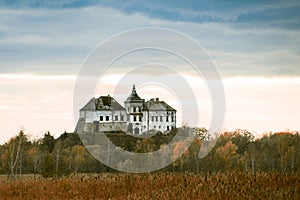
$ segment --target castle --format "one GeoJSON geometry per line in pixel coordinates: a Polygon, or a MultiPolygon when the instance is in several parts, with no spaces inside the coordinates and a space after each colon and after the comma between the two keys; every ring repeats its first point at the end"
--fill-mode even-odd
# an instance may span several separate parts
{"type": "Polygon", "coordinates": [[[125,101],[125,108],[121,105],[112,97],[110,95],[106,96],[101,96],[98,98],[92,98],[80,111],[80,121],[84,123],[81,127],[82,131],[92,133],[114,131],[123,131],[129,134],[140,134],[151,131],[155,131],[166,132],[176,127],[176,110],[163,101],[160,101],[159,98],[151,99],[149,101],[145,101],[145,99],[140,98],[135,89],[135,85],[133,85],[132,91],[129,97],[125,101]]]}

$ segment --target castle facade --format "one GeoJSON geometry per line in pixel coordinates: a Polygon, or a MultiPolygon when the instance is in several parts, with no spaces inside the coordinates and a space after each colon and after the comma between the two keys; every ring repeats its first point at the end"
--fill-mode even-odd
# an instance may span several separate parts
{"type": "Polygon", "coordinates": [[[159,100],[159,98],[154,98],[147,101],[144,99],[140,98],[136,91],[134,84],[132,90],[132,91],[129,97],[124,101],[125,107],[120,104],[111,96],[101,96],[98,98],[92,98],[80,111],[80,120],[83,124],[82,128],[84,132],[94,132],[123,131],[129,134],[140,134],[151,131],[167,132],[176,127],[176,110],[163,101],[159,100]]]}

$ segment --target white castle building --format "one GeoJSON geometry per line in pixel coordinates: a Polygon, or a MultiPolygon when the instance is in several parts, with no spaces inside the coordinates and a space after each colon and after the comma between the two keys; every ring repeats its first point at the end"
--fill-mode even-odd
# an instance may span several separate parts
{"type": "Polygon", "coordinates": [[[176,110],[163,101],[160,101],[159,98],[151,99],[145,102],[145,100],[140,98],[137,93],[134,84],[133,87],[132,92],[125,102],[125,108],[118,103],[112,96],[101,96],[98,98],[92,98],[80,111],[80,118],[79,122],[83,122],[79,131],[88,132],[124,131],[130,134],[141,134],[153,130],[162,132],[166,132],[176,127],[176,110]]]}

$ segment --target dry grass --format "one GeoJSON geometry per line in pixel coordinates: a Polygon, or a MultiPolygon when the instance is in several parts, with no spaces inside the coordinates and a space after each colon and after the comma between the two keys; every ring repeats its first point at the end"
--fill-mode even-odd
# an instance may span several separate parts
{"type": "Polygon", "coordinates": [[[255,176],[245,173],[222,173],[214,175],[206,176],[191,174],[153,173],[155,174],[111,174],[89,175],[82,175],[72,176],[60,179],[45,179],[41,178],[34,180],[31,178],[21,179],[13,181],[9,181],[1,180],[0,187],[0,198],[3,199],[298,199],[300,195],[300,174],[261,173],[256,174],[255,176]]]}

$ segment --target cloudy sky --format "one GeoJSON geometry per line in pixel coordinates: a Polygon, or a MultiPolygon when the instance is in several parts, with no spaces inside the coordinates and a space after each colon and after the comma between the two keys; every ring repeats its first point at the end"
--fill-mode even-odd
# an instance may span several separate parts
{"type": "MultiPolygon", "coordinates": [[[[25,1],[0,1],[0,142],[5,141],[22,129],[32,138],[40,136],[48,130],[57,137],[64,131],[73,131],[74,127],[73,110],[73,94],[76,77],[82,64],[92,49],[111,36],[130,29],[146,27],[159,27],[172,29],[187,35],[201,44],[218,68],[223,81],[226,98],[226,120],[223,127],[227,130],[233,130],[237,128],[248,129],[258,135],[268,131],[293,130],[299,130],[300,114],[300,11],[300,1],[240,1],[236,0],[226,1],[117,1],[98,2],[94,0],[48,1],[29,0],[25,1]]],[[[198,94],[203,101],[199,103],[205,111],[201,112],[203,126],[209,126],[209,118],[205,114],[209,99],[209,95],[201,94],[201,88],[198,94]]],[[[150,88],[143,90],[141,86],[140,93],[146,96],[151,96],[150,88]]],[[[111,77],[123,75],[116,71],[111,73],[111,77]]],[[[117,79],[109,79],[112,84],[117,83],[117,79]]],[[[130,58],[125,64],[130,64],[130,58]]]]}

